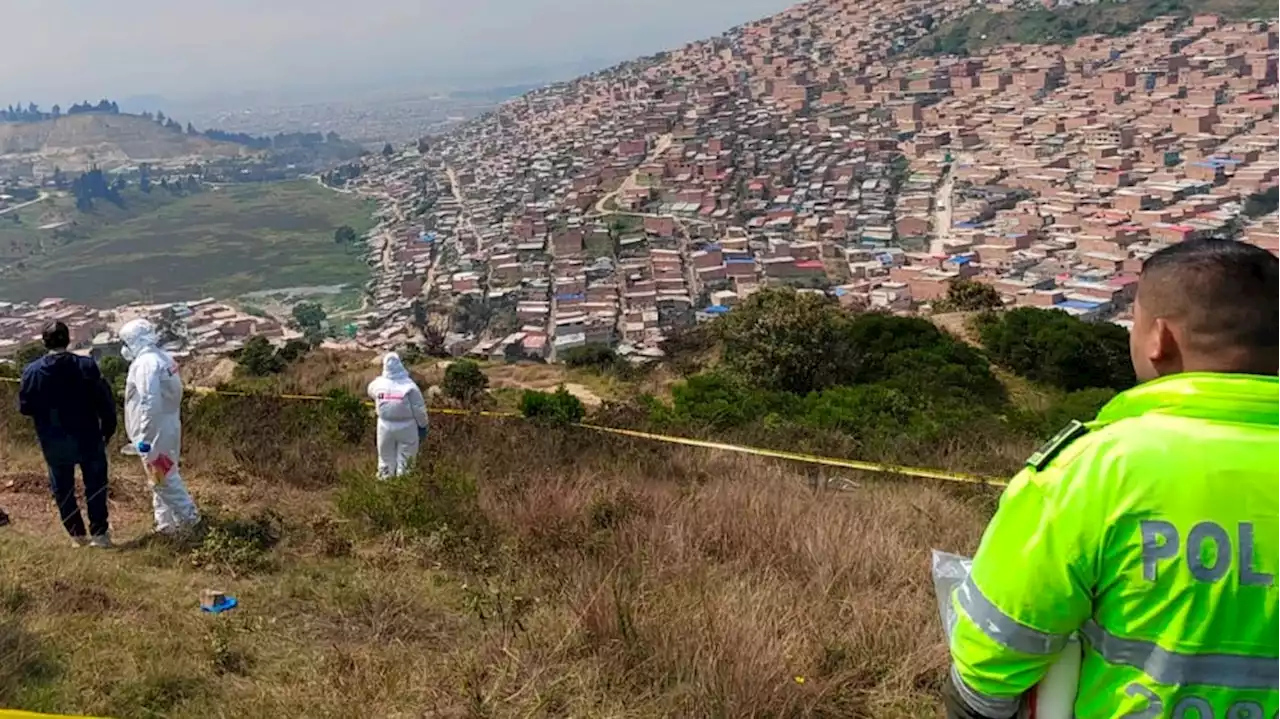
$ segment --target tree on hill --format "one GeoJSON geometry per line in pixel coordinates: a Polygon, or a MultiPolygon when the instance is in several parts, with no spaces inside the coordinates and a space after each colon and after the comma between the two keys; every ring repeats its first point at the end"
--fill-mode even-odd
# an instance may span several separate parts
{"type": "Polygon", "coordinates": [[[1121,391],[1132,387],[1136,381],[1130,360],[1128,331],[1114,324],[1084,322],[1061,311],[1024,307],[998,314],[986,314],[977,319],[975,326],[986,350],[995,361],[1030,379],[1069,391],[1091,388],[1104,388],[1121,391]]]}
{"type": "Polygon", "coordinates": [[[344,224],[338,227],[334,232],[334,243],[346,245],[357,243],[358,236],[354,228],[344,224]]]}
{"type": "Polygon", "coordinates": [[[305,331],[310,329],[321,330],[327,318],[327,314],[319,303],[313,302],[301,302],[293,307],[292,312],[293,324],[299,329],[305,331]]]}
{"type": "Polygon", "coordinates": [[[382,155],[385,157],[391,157],[394,153],[394,149],[391,143],[387,142],[382,149],[382,155]]]}
{"type": "Polygon", "coordinates": [[[103,377],[116,392],[123,392],[129,365],[123,358],[113,355],[107,355],[98,361],[99,369],[103,377]]]}
{"type": "Polygon", "coordinates": [[[473,361],[464,359],[453,362],[446,369],[441,386],[441,390],[447,397],[464,402],[473,402],[484,393],[488,386],[488,379],[478,364],[473,361]]]}
{"type": "Polygon", "coordinates": [[[967,280],[956,280],[949,285],[946,296],[933,304],[934,313],[977,311],[999,309],[1003,307],[1003,302],[999,293],[995,288],[984,283],[967,280]]]}
{"type": "Polygon", "coordinates": [[[410,305],[411,315],[411,322],[415,329],[420,331],[425,331],[428,321],[428,314],[425,305],[420,297],[413,299],[410,305]]]}
{"type": "Polygon", "coordinates": [[[1276,212],[1280,201],[1280,187],[1272,186],[1262,191],[1249,195],[1244,204],[1244,215],[1253,218],[1276,212]]]}
{"type": "Polygon", "coordinates": [[[926,320],[879,313],[849,314],[825,296],[784,289],[773,289],[756,292],[712,326],[721,343],[724,366],[748,385],[767,391],[803,395],[837,386],[888,382],[897,389],[919,395],[963,396],[985,403],[997,403],[1003,400],[1003,390],[980,353],[926,320]]]}
{"type": "Polygon", "coordinates": [[[119,207],[124,207],[124,199],[120,196],[118,186],[108,182],[103,172],[96,167],[72,181],[70,188],[76,200],[77,209],[84,211],[91,210],[94,206],[94,201],[98,199],[104,199],[119,207]]]}
{"type": "Polygon", "coordinates": [[[42,344],[38,342],[31,342],[20,347],[13,356],[13,360],[15,364],[20,370],[45,355],[46,351],[42,344]]]}
{"type": "Polygon", "coordinates": [[[824,296],[810,293],[801,294],[791,290],[766,290],[752,294],[730,313],[718,321],[715,328],[722,343],[724,360],[730,369],[764,389],[802,394],[839,383],[842,373],[852,366],[851,349],[840,341],[847,329],[849,318],[836,304],[824,296]]]}
{"type": "Polygon", "coordinates": [[[239,369],[245,374],[256,377],[262,377],[281,372],[285,368],[287,363],[277,353],[275,349],[265,337],[255,336],[249,339],[239,353],[238,359],[239,369]]]}

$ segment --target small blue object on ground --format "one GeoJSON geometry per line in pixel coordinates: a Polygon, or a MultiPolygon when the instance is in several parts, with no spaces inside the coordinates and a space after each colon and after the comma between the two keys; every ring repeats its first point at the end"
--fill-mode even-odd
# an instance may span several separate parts
{"type": "Polygon", "coordinates": [[[201,606],[202,611],[209,613],[218,614],[232,609],[239,605],[236,598],[223,595],[211,606],[201,606]]]}

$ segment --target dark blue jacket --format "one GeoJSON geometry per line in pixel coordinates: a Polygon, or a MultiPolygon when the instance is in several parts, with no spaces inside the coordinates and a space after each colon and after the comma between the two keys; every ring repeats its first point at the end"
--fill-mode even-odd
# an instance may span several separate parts
{"type": "Polygon", "coordinates": [[[54,352],[34,361],[24,369],[19,396],[19,412],[33,418],[38,438],[47,460],[51,462],[77,462],[91,453],[99,452],[116,430],[117,422],[115,400],[111,390],[93,359],[68,352],[54,352]]]}

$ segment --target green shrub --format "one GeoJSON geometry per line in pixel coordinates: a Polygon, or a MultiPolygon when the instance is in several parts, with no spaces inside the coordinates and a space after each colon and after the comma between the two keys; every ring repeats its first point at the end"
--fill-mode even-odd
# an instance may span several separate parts
{"type": "Polygon", "coordinates": [[[771,415],[785,417],[791,415],[801,400],[796,396],[786,393],[756,389],[733,377],[722,373],[704,373],[692,376],[672,387],[672,405],[669,409],[662,405],[656,405],[650,416],[660,424],[670,424],[700,429],[720,430],[750,425],[771,415]]]}
{"type": "Polygon", "coordinates": [[[99,369],[103,377],[116,392],[123,392],[127,377],[129,365],[122,357],[111,355],[106,355],[98,363],[99,369]]]}
{"type": "Polygon", "coordinates": [[[282,528],[279,515],[267,509],[248,519],[219,517],[216,513],[207,512],[204,520],[205,532],[200,542],[191,552],[191,561],[197,566],[234,575],[241,575],[268,570],[274,565],[269,552],[282,538],[282,528]]]}
{"type": "Polygon", "coordinates": [[[900,317],[882,313],[849,314],[824,297],[783,290],[765,290],[752,295],[730,314],[714,323],[723,343],[725,368],[746,385],[762,390],[803,395],[829,388],[892,381],[899,389],[914,394],[966,395],[988,405],[1003,402],[1004,392],[981,353],[922,318],[900,317]]]}
{"type": "Polygon", "coordinates": [[[446,368],[441,387],[442,392],[448,397],[464,402],[473,402],[483,394],[488,386],[488,378],[476,362],[464,359],[453,362],[446,368]]]}
{"type": "Polygon", "coordinates": [[[331,428],[341,440],[349,444],[358,445],[364,443],[372,423],[373,414],[363,399],[343,389],[338,388],[329,391],[326,396],[329,400],[322,405],[331,428]]]}
{"type": "Polygon", "coordinates": [[[283,371],[287,364],[277,353],[275,349],[265,337],[255,336],[248,340],[238,353],[238,369],[244,374],[255,377],[263,377],[283,371]]]}
{"type": "Polygon", "coordinates": [[[46,354],[46,350],[42,344],[37,342],[32,342],[23,345],[16,351],[12,358],[14,363],[18,368],[19,372],[31,363],[39,359],[46,354]]]}
{"type": "Polygon", "coordinates": [[[276,351],[276,355],[285,363],[292,363],[306,356],[312,350],[312,345],[308,341],[300,339],[290,339],[280,349],[276,351]]]}
{"type": "Polygon", "coordinates": [[[606,345],[587,345],[582,347],[571,348],[560,354],[560,359],[565,365],[572,368],[586,368],[604,371],[612,368],[619,362],[619,358],[613,349],[606,345]]]}
{"type": "Polygon", "coordinates": [[[729,370],[762,389],[803,394],[844,382],[854,366],[853,348],[844,341],[851,317],[825,296],[785,289],[771,289],[753,293],[730,313],[713,323],[722,345],[724,363],[729,370]]]}
{"type": "Polygon", "coordinates": [[[1033,436],[1044,438],[1050,437],[1073,420],[1083,422],[1094,420],[1098,413],[1116,394],[1114,390],[1103,388],[1090,388],[1067,393],[1041,412],[1019,414],[1014,419],[1019,429],[1033,436]]]}
{"type": "Polygon", "coordinates": [[[367,531],[375,534],[398,532],[421,538],[442,537],[453,539],[477,539],[487,531],[487,524],[479,507],[478,492],[474,479],[459,469],[441,464],[420,466],[401,476],[382,480],[364,474],[348,476],[336,498],[337,511],[367,531]]]}
{"type": "Polygon", "coordinates": [[[574,424],[579,422],[585,417],[586,411],[581,401],[566,390],[565,386],[559,386],[556,391],[551,393],[532,390],[526,390],[522,395],[519,407],[520,413],[526,418],[557,424],[574,424]]]}
{"type": "Polygon", "coordinates": [[[933,304],[933,312],[950,312],[981,311],[999,309],[1003,308],[1003,301],[999,292],[991,285],[970,280],[957,280],[950,283],[945,297],[933,304]]]}
{"type": "Polygon", "coordinates": [[[1084,322],[1061,311],[1022,307],[1005,313],[983,315],[976,319],[975,326],[987,351],[997,362],[1030,379],[1069,391],[1091,388],[1106,388],[1121,391],[1133,386],[1136,380],[1129,355],[1129,339],[1127,330],[1114,324],[1084,322]]]}

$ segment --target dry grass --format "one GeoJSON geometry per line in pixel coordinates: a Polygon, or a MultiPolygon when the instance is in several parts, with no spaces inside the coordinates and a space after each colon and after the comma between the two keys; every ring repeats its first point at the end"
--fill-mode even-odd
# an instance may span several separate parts
{"type": "MultiPolygon", "coordinates": [[[[971,552],[992,505],[990,493],[861,477],[852,492],[814,491],[796,468],[728,454],[665,447],[569,430],[537,430],[523,423],[440,418],[425,450],[433,465],[476,478],[472,510],[488,530],[465,544],[403,530],[373,534],[335,508],[343,470],[369,471],[374,447],[319,441],[307,415],[268,410],[263,400],[247,399],[190,412],[186,475],[206,513],[247,517],[267,507],[279,514],[281,542],[269,551],[269,568],[237,575],[193,566],[183,548],[149,543],[103,555],[65,548],[43,487],[23,479],[21,494],[0,488],[0,502],[16,516],[0,542],[0,705],[105,716],[236,717],[934,717],[946,658],[929,579],[929,548],[971,552]],[[207,586],[233,592],[243,606],[216,618],[196,611],[198,591],[207,586]],[[194,427],[195,418],[228,426],[194,427]]],[[[149,519],[142,487],[128,462],[115,462],[114,518],[120,540],[144,533],[149,519]]],[[[39,461],[20,422],[0,408],[0,472],[39,472],[39,461]]],[[[13,406],[2,385],[0,402],[13,406]]]]}

